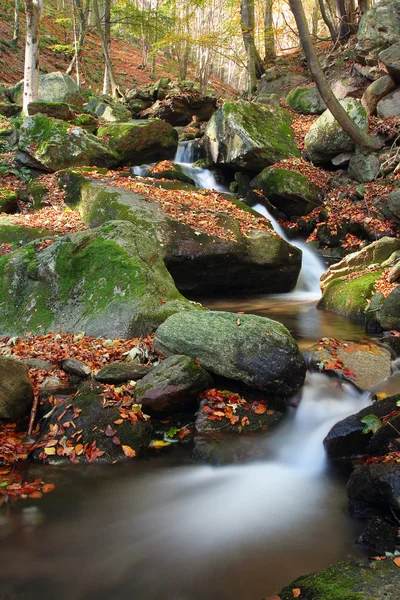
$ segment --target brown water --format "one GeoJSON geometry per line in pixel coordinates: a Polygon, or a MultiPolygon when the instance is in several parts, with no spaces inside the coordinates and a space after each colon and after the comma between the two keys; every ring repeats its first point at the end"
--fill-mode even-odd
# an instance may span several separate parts
{"type": "MultiPolygon", "coordinates": [[[[299,575],[320,569],[336,561],[359,555],[354,543],[360,525],[348,518],[344,478],[326,468],[321,441],[333,423],[364,406],[367,400],[357,394],[335,388],[321,374],[310,377],[304,389],[302,403],[273,434],[261,436],[259,443],[269,449],[269,458],[262,462],[218,468],[192,464],[190,450],[178,449],[153,458],[110,467],[75,467],[61,469],[39,466],[31,467],[31,474],[56,483],[56,490],[40,500],[16,504],[0,517],[0,599],[55,600],[260,600],[269,596],[299,575]]],[[[252,312],[280,320],[292,331],[304,348],[322,336],[357,338],[365,336],[362,327],[334,315],[316,311],[311,303],[255,298],[203,302],[210,308],[252,312]]]]}

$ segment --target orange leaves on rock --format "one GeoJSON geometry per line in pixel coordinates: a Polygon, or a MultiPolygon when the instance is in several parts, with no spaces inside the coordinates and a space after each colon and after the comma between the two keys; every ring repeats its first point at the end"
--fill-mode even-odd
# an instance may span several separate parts
{"type": "Polygon", "coordinates": [[[255,401],[248,401],[236,394],[226,391],[221,391],[213,388],[205,391],[201,396],[206,399],[202,409],[206,416],[207,420],[214,421],[221,421],[228,420],[232,426],[240,422],[240,426],[244,427],[250,424],[249,416],[243,415],[244,411],[251,411],[257,415],[261,415],[265,413],[270,414],[274,412],[269,410],[266,401],[262,399],[255,401]]]}
{"type": "Polygon", "coordinates": [[[107,437],[111,437],[115,436],[116,432],[110,425],[107,425],[107,426],[104,433],[107,437]]]}
{"type": "Polygon", "coordinates": [[[299,588],[294,588],[293,590],[292,588],[292,593],[294,598],[299,598],[301,595],[301,589],[299,588]]]}
{"type": "Polygon", "coordinates": [[[0,463],[11,464],[16,462],[19,460],[25,460],[33,447],[33,441],[23,433],[17,430],[16,424],[12,423],[0,423],[0,463]]]}
{"type": "Polygon", "coordinates": [[[398,557],[394,558],[394,561],[393,561],[396,566],[400,568],[400,557],[398,557]]]}
{"type": "Polygon", "coordinates": [[[121,447],[124,454],[129,458],[133,458],[136,456],[136,452],[128,445],[122,445],[121,447]]]}
{"type": "Polygon", "coordinates": [[[253,402],[251,406],[251,410],[252,409],[254,413],[259,414],[264,414],[267,410],[267,405],[263,403],[257,402],[253,402]]]}
{"type": "Polygon", "coordinates": [[[19,499],[34,498],[41,498],[43,494],[52,491],[55,487],[55,485],[51,483],[45,483],[39,478],[29,482],[25,481],[23,477],[15,467],[3,467],[0,471],[0,506],[7,502],[13,502],[19,499]]]}

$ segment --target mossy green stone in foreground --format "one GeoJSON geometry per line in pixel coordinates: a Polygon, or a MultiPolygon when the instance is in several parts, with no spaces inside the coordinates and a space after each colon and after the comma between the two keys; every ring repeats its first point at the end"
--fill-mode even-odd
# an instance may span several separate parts
{"type": "Polygon", "coordinates": [[[345,562],[338,563],[317,573],[303,576],[294,581],[282,590],[279,595],[282,600],[293,600],[293,589],[301,589],[301,600],[398,600],[400,587],[400,570],[394,563],[392,559],[388,558],[384,561],[372,562],[368,564],[345,562]]]}
{"type": "Polygon", "coordinates": [[[145,237],[130,223],[118,221],[101,228],[64,236],[43,250],[36,252],[34,242],[0,259],[0,330],[2,334],[22,335],[28,332],[38,333],[59,328],[65,331],[84,331],[89,335],[113,337],[128,337],[148,334],[174,312],[196,308],[178,292],[170,275],[155,249],[153,241],[145,237]]]}

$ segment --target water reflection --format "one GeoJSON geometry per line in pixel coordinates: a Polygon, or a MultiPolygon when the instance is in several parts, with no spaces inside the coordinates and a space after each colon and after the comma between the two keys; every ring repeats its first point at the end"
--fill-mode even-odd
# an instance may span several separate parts
{"type": "Polygon", "coordinates": [[[339,339],[360,339],[365,338],[365,329],[363,323],[353,322],[346,318],[329,312],[318,310],[315,306],[315,302],[305,301],[289,294],[274,295],[250,296],[234,298],[197,298],[203,305],[212,310],[240,312],[255,314],[273,319],[283,323],[297,340],[303,350],[322,337],[335,337],[339,339]]]}

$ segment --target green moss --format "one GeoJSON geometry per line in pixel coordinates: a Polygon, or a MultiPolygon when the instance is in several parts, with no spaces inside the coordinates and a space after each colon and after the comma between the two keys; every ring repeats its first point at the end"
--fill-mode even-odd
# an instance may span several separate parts
{"type": "Polygon", "coordinates": [[[361,592],[353,592],[356,582],[357,570],[353,567],[344,563],[342,567],[340,563],[319,573],[306,576],[300,578],[291,584],[281,592],[282,600],[293,600],[293,594],[292,589],[297,588],[301,588],[301,598],[305,600],[365,600],[365,595],[361,592]]]}
{"type": "Polygon", "coordinates": [[[15,192],[11,191],[6,188],[0,188],[0,212],[14,212],[17,207],[17,195],[15,192]]]}
{"type": "Polygon", "coordinates": [[[85,305],[85,314],[100,312],[108,306],[112,298],[118,298],[120,288],[124,290],[124,294],[128,297],[137,297],[144,294],[146,282],[140,262],[128,256],[124,250],[115,242],[111,240],[105,240],[99,237],[91,240],[85,240],[79,247],[67,242],[61,246],[58,252],[56,262],[56,272],[59,277],[59,291],[60,299],[71,300],[79,285],[79,298],[85,305]]]}
{"type": "Polygon", "coordinates": [[[27,244],[36,239],[44,237],[55,237],[55,233],[44,229],[32,228],[17,225],[13,225],[6,221],[0,220],[0,244],[7,243],[12,245],[15,250],[22,246],[27,244]]]}
{"type": "Polygon", "coordinates": [[[294,133],[291,127],[292,117],[289,112],[279,108],[264,107],[253,103],[243,102],[227,102],[222,107],[224,115],[229,122],[230,118],[240,123],[247,135],[250,135],[254,142],[261,147],[265,145],[267,140],[268,145],[273,148],[277,155],[281,154],[282,158],[286,158],[289,150],[292,156],[300,157],[300,151],[296,145],[294,133]]]}
{"type": "Polygon", "coordinates": [[[383,270],[379,270],[364,275],[350,281],[344,278],[338,278],[333,280],[328,284],[323,296],[319,302],[318,307],[361,321],[365,320],[365,314],[367,307],[367,300],[371,298],[375,287],[375,282],[382,274],[383,270]]]}

